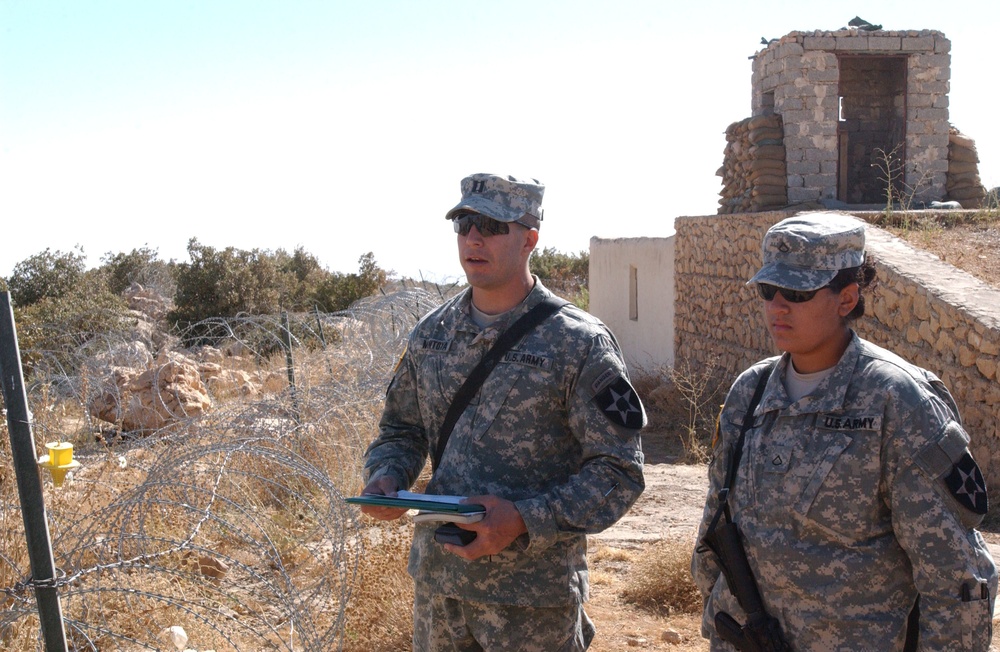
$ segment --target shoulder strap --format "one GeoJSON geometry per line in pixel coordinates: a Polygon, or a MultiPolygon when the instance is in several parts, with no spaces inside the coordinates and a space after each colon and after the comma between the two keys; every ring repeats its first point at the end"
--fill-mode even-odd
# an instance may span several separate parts
{"type": "Polygon", "coordinates": [[[433,469],[438,468],[450,435],[459,418],[500,359],[517,341],[543,321],[569,303],[555,296],[549,296],[523,315],[504,331],[458,390],[447,412],[441,427],[433,460],[433,469]]]}
{"type": "Polygon", "coordinates": [[[727,469],[726,479],[723,487],[719,493],[719,507],[709,526],[708,531],[714,530],[722,514],[725,513],[727,522],[732,522],[728,506],[728,497],[735,482],[738,468],[742,455],[746,433],[752,428],[754,421],[754,413],[761,399],[770,376],[777,364],[776,360],[765,367],[762,371],[744,417],[740,433],[727,469]]]}

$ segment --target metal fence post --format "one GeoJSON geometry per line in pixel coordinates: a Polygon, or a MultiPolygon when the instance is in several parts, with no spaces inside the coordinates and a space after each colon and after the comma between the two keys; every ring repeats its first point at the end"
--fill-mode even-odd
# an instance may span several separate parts
{"type": "Polygon", "coordinates": [[[293,417],[297,425],[300,421],[300,416],[298,402],[297,398],[292,347],[292,339],[287,312],[281,310],[282,338],[282,345],[285,350],[287,373],[291,396],[293,411],[293,417]]]}
{"type": "Polygon", "coordinates": [[[34,440],[31,429],[28,406],[9,291],[0,294],[0,372],[14,467],[25,530],[31,571],[42,634],[47,652],[68,652],[58,589],[55,584],[55,569],[34,440]]]}

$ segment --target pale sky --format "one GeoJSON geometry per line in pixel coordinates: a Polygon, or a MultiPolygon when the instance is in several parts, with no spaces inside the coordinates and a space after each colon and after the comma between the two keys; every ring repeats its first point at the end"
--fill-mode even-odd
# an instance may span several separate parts
{"type": "Polygon", "coordinates": [[[828,3],[726,0],[678,4],[663,0],[470,2],[455,0],[258,0],[0,0],[0,276],[9,276],[15,264],[46,248],[68,252],[81,245],[92,267],[105,255],[150,246],[164,260],[186,261],[189,238],[217,248],[307,250],[331,271],[355,272],[359,256],[371,250],[380,266],[402,275],[442,280],[461,278],[453,233],[443,214],[458,201],[461,177],[480,171],[535,177],[547,185],[540,245],[571,253],[588,250],[590,237],[669,236],[675,216],[716,214],[726,126],[750,115],[750,60],[763,37],[845,26],[856,14],[887,29],[938,29],[952,40],[950,122],[977,141],[981,177],[987,188],[1000,185],[996,40],[1000,37],[1000,4],[994,0],[947,3],[925,0],[828,3]]]}

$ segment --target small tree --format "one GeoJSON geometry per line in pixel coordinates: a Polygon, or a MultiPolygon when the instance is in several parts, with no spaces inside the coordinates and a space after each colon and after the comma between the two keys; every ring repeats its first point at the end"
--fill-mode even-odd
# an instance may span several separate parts
{"type": "Polygon", "coordinates": [[[177,290],[174,299],[175,308],[167,317],[171,321],[184,326],[211,317],[232,317],[241,313],[258,314],[274,314],[280,309],[279,272],[273,254],[256,249],[249,251],[229,247],[221,251],[202,245],[194,237],[188,243],[188,252],[191,262],[179,264],[176,272],[177,290]]]}
{"type": "Polygon", "coordinates": [[[326,312],[332,312],[346,309],[357,300],[375,294],[386,284],[388,277],[388,272],[378,267],[372,252],[368,252],[359,258],[359,270],[357,274],[346,274],[332,273],[321,282],[314,296],[315,305],[320,310],[326,312]]]}
{"type": "Polygon", "coordinates": [[[69,293],[79,282],[85,271],[85,257],[81,248],[76,252],[51,251],[48,247],[42,252],[34,255],[16,264],[10,277],[7,281],[13,304],[23,308],[47,298],[59,298],[69,293]]]}

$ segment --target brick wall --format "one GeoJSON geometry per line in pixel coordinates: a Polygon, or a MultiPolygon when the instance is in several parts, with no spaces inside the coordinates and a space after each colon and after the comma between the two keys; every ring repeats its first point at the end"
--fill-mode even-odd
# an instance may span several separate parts
{"type": "MultiPolygon", "coordinates": [[[[972,440],[972,451],[987,477],[1000,482],[1000,386],[997,361],[1000,350],[1000,291],[874,227],[868,226],[868,248],[878,260],[879,286],[868,300],[866,315],[853,325],[859,335],[938,375],[953,392],[972,440]]],[[[675,221],[675,359],[706,363],[713,361],[734,376],[753,362],[776,353],[763,323],[758,296],[744,284],[760,267],[760,242],[768,227],[793,213],[787,211],[698,217],[678,217],[675,221]]],[[[878,213],[851,213],[865,220],[878,213]]]]}

